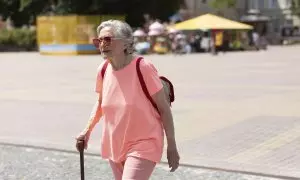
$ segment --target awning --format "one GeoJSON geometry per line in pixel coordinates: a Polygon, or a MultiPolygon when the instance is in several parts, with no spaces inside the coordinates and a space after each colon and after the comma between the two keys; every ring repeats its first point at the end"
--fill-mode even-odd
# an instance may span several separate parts
{"type": "Polygon", "coordinates": [[[253,27],[249,25],[231,20],[225,18],[210,14],[207,14],[200,16],[187,20],[183,22],[178,23],[172,26],[174,28],[180,30],[191,30],[210,29],[253,29],[253,27]]]}

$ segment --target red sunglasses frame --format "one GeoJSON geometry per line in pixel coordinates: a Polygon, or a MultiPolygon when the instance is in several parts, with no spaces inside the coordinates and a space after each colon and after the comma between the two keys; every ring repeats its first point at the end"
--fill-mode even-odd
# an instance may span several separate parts
{"type": "Polygon", "coordinates": [[[121,39],[123,38],[118,38],[107,36],[106,37],[100,38],[95,38],[93,39],[93,43],[96,48],[99,48],[99,44],[103,42],[110,44],[113,40],[121,39]]]}

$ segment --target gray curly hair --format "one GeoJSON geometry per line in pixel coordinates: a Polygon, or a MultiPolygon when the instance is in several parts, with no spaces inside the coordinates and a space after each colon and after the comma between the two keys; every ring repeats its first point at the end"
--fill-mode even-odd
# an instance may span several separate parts
{"type": "Polygon", "coordinates": [[[108,27],[112,28],[113,32],[113,33],[116,37],[124,39],[126,43],[126,48],[125,53],[130,54],[132,54],[134,50],[134,41],[132,27],[131,29],[130,25],[125,22],[118,20],[109,20],[101,23],[97,28],[97,34],[99,37],[100,32],[103,28],[108,27]]]}

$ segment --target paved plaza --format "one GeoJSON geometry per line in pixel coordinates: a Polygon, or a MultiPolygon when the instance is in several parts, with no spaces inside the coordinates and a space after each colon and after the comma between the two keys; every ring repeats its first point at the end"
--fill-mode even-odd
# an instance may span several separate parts
{"type": "MultiPolygon", "coordinates": [[[[176,55],[150,55],[145,57],[154,63],[161,74],[171,79],[175,87],[175,102],[172,108],[174,115],[176,133],[182,164],[192,166],[184,166],[173,174],[169,173],[164,163],[160,164],[152,178],[157,179],[269,179],[265,176],[281,179],[300,179],[300,55],[300,46],[289,47],[270,47],[268,51],[248,52],[220,53],[217,57],[209,54],[176,55]],[[239,173],[257,174],[262,177],[244,175],[239,173]]],[[[2,53],[0,57],[0,144],[0,179],[28,179],[41,179],[34,174],[25,177],[26,172],[23,166],[35,167],[38,162],[41,168],[37,171],[47,179],[79,179],[79,159],[76,153],[74,144],[76,135],[82,130],[86,123],[96,98],[94,91],[97,66],[101,63],[101,59],[98,55],[84,56],[42,56],[37,53],[2,53]],[[44,147],[53,150],[45,150],[8,145],[6,144],[27,145],[37,147],[44,147]],[[52,149],[65,150],[71,153],[60,153],[52,149]],[[67,166],[65,170],[60,169],[62,164],[67,166]],[[36,164],[31,161],[37,158],[36,164]],[[48,159],[56,159],[54,163],[48,159]],[[57,177],[52,177],[57,171],[57,177]]],[[[107,174],[108,180],[111,175],[106,162],[101,160],[98,156],[100,149],[101,121],[93,133],[87,153],[94,156],[87,156],[86,171],[92,180],[92,174],[107,174]]],[[[167,161],[165,155],[162,161],[167,161]]]]}
{"type": "MultiPolygon", "coordinates": [[[[5,180],[80,180],[79,154],[61,152],[45,150],[29,148],[21,148],[10,146],[0,145],[1,151],[0,156],[1,160],[0,165],[0,179],[5,180]]],[[[169,172],[169,169],[164,165],[157,165],[150,180],[219,180],[217,179],[228,180],[280,180],[276,178],[270,178],[251,175],[247,175],[239,173],[225,172],[219,171],[207,170],[196,168],[181,167],[174,173],[169,172]]],[[[100,157],[94,156],[85,156],[85,176],[86,180],[113,180],[112,172],[107,161],[103,161],[100,157]]]]}

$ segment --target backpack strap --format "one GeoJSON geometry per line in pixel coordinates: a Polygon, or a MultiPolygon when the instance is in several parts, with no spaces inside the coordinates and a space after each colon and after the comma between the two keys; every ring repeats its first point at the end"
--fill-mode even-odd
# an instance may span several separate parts
{"type": "Polygon", "coordinates": [[[102,80],[103,80],[107,67],[109,62],[106,60],[101,70],[101,72],[102,80]]]}
{"type": "Polygon", "coordinates": [[[160,114],[160,113],[156,104],[151,97],[151,96],[148,90],[147,91],[147,87],[142,74],[141,71],[140,67],[140,63],[143,58],[141,57],[140,57],[137,59],[136,66],[138,76],[142,89],[144,93],[151,103],[154,108],[156,109],[159,114],[160,114]]]}

